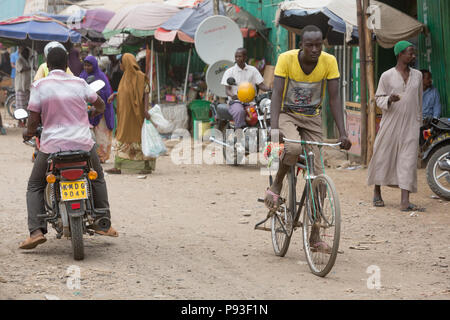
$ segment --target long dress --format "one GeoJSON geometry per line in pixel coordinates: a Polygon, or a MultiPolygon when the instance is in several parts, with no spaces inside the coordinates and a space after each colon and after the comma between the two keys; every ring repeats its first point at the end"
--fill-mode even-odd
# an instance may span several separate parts
{"type": "Polygon", "coordinates": [[[382,74],[375,97],[377,105],[382,109],[383,113],[379,131],[375,140],[373,156],[368,167],[368,185],[375,185],[396,187],[413,192],[417,192],[417,166],[419,142],[420,128],[422,121],[422,75],[420,71],[410,68],[409,78],[406,83],[400,73],[395,67],[382,74]],[[401,97],[399,101],[388,104],[390,94],[397,94],[401,97]]]}
{"type": "Polygon", "coordinates": [[[117,122],[115,154],[114,168],[128,171],[131,173],[148,172],[155,171],[156,159],[147,157],[142,153],[141,142],[141,131],[144,120],[144,113],[145,109],[144,102],[144,95],[149,93],[149,89],[148,80],[144,73],[141,72],[134,56],[127,53],[122,56],[122,64],[124,72],[119,85],[117,99],[117,122]]]}

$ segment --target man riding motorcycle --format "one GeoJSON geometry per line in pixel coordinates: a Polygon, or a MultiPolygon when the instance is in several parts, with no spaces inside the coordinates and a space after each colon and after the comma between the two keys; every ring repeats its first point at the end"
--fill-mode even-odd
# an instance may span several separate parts
{"type": "Polygon", "coordinates": [[[263,91],[268,91],[272,90],[263,83],[264,80],[259,71],[254,67],[246,64],[247,56],[247,50],[244,48],[238,48],[235,54],[235,65],[227,69],[224,74],[221,83],[226,86],[226,91],[229,101],[229,112],[232,116],[235,123],[235,129],[246,127],[246,118],[248,115],[241,101],[239,101],[237,94],[239,85],[246,82],[250,83],[254,86],[263,91]],[[227,83],[228,78],[235,78],[236,84],[232,86],[227,83]]]}
{"type": "MultiPolygon", "coordinates": [[[[29,104],[28,106],[29,114],[27,129],[22,133],[25,141],[31,139],[36,133],[38,126],[42,121],[43,131],[41,137],[41,145],[28,182],[27,195],[28,224],[30,235],[20,246],[21,249],[32,249],[46,241],[44,234],[47,233],[47,224],[44,219],[37,217],[45,213],[44,192],[46,185],[47,159],[51,153],[74,150],[90,151],[90,160],[94,170],[98,172],[98,178],[92,182],[93,192],[95,196],[94,203],[96,208],[109,208],[108,196],[102,168],[94,146],[89,129],[88,115],[86,111],[86,103],[91,103],[95,109],[92,116],[103,114],[105,107],[104,102],[97,94],[84,80],[67,74],[63,70],[67,70],[67,52],[61,48],[56,47],[50,50],[47,57],[47,63],[50,72],[48,76],[32,84],[29,104]]],[[[100,234],[110,236],[118,236],[118,232],[111,227],[107,232],[95,231],[100,234]]]]}

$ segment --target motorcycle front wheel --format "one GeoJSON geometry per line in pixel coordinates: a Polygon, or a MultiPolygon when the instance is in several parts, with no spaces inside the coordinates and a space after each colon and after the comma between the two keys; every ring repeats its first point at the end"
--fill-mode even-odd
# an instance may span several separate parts
{"type": "Polygon", "coordinates": [[[440,169],[439,165],[439,161],[444,160],[450,152],[450,144],[440,148],[435,151],[430,158],[427,164],[426,170],[427,176],[427,181],[432,191],[442,199],[450,200],[450,172],[440,169]]]}
{"type": "Polygon", "coordinates": [[[73,256],[75,260],[83,260],[84,258],[84,254],[83,231],[83,217],[74,217],[70,216],[70,221],[71,239],[73,252],[73,256]]]}

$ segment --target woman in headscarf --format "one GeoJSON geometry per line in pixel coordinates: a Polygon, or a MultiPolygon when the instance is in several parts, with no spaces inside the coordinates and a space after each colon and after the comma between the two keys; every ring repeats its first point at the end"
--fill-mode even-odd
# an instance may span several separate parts
{"type": "Polygon", "coordinates": [[[101,162],[102,163],[109,159],[112,145],[112,132],[114,128],[114,112],[113,105],[108,102],[108,97],[112,94],[112,90],[106,75],[99,69],[97,59],[92,56],[87,56],[84,61],[84,70],[81,72],[80,77],[86,80],[90,76],[94,76],[96,80],[101,80],[105,82],[105,86],[100,90],[99,95],[105,102],[105,113],[89,119],[90,122],[94,129],[97,146],[98,144],[97,152],[101,162]]]}
{"type": "Polygon", "coordinates": [[[145,157],[142,152],[141,145],[141,131],[145,119],[150,120],[150,116],[148,112],[149,106],[149,82],[147,77],[140,69],[133,54],[126,53],[121,57],[120,68],[124,71],[117,93],[113,93],[107,101],[111,103],[117,95],[117,121],[116,136],[117,144],[115,148],[116,153],[115,158],[114,168],[105,171],[112,174],[120,174],[122,169],[141,174],[150,174],[155,168],[156,159],[145,157]]]}

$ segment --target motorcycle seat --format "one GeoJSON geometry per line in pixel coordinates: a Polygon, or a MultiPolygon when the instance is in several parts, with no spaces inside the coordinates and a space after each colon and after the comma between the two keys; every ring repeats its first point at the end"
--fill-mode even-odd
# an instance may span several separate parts
{"type": "Polygon", "coordinates": [[[55,153],[53,153],[49,156],[48,160],[56,163],[67,163],[82,162],[86,162],[90,157],[90,152],[79,150],[75,150],[77,151],[63,151],[55,153]]]}
{"type": "Polygon", "coordinates": [[[228,106],[227,104],[218,104],[217,107],[217,115],[218,119],[232,121],[233,119],[232,115],[229,113],[228,106]]]}

